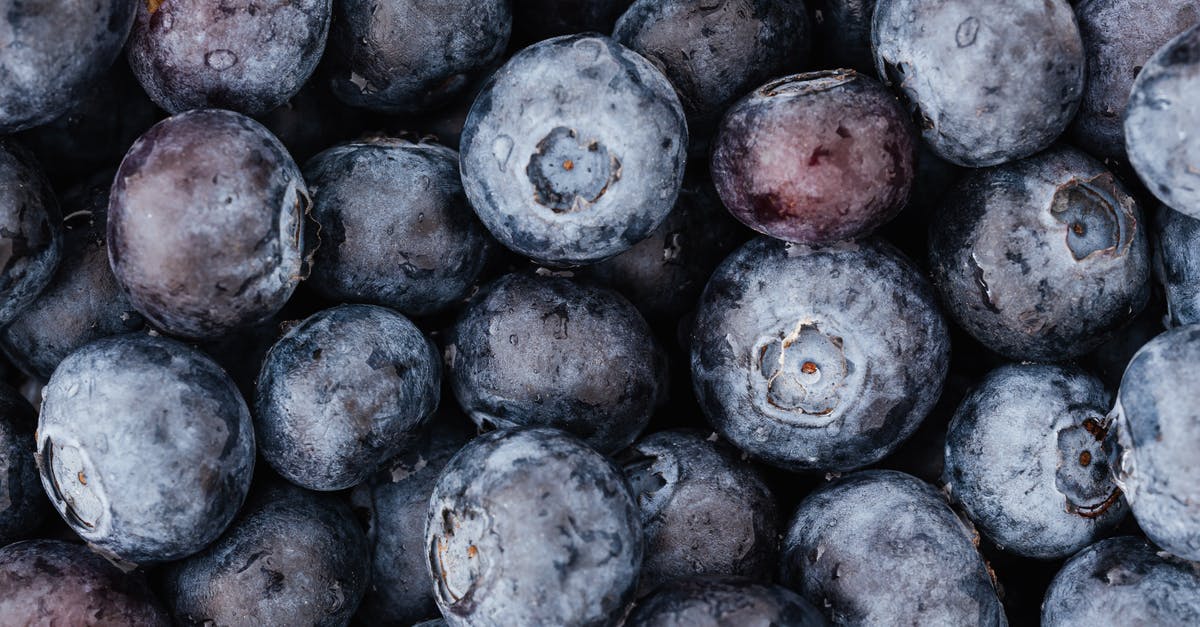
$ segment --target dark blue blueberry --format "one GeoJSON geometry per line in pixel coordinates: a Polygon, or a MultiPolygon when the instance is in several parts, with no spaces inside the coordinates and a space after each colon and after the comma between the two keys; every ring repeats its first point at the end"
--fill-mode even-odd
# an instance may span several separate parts
{"type": "Polygon", "coordinates": [[[828,624],[823,615],[810,603],[790,590],[782,587],[741,578],[709,577],[670,582],[657,589],[655,593],[639,602],[625,624],[630,627],[674,627],[767,625],[785,627],[823,627],[828,624]]]}
{"type": "Polygon", "coordinates": [[[825,612],[835,625],[971,625],[1000,627],[1007,622],[986,564],[974,545],[974,532],[961,521],[936,490],[912,476],[894,471],[864,471],[847,476],[814,491],[799,505],[783,543],[782,581],[825,612]]]}
{"type": "Polygon", "coordinates": [[[1063,147],[1012,163],[971,173],[945,197],[938,215],[932,220],[929,250],[932,277],[951,316],[968,332],[987,347],[1014,360],[1059,361],[1080,356],[1099,346],[1140,312],[1148,300],[1151,265],[1145,225],[1139,205],[1120,182],[1100,164],[1078,150],[1063,147]]]}
{"type": "Polygon", "coordinates": [[[556,265],[585,265],[616,255],[649,236],[671,211],[682,182],[687,149],[687,128],[681,103],[668,80],[646,59],[604,36],[582,35],[550,39],[519,52],[486,83],[470,111],[462,136],[461,155],[464,189],[479,217],[502,244],[541,263],[556,265]]]}
{"type": "Polygon", "coordinates": [[[146,334],[132,334],[98,340],[69,355],[59,366],[42,393],[44,398],[38,425],[38,462],[44,487],[55,507],[75,532],[104,554],[127,562],[142,563],[172,561],[195,553],[217,538],[231,522],[248,491],[254,464],[254,434],[249,411],[235,385],[210,358],[176,341],[146,334]]]}
{"type": "Polygon", "coordinates": [[[8,386],[0,385],[0,546],[33,535],[50,510],[40,482],[34,455],[35,449],[34,429],[37,419],[35,411],[19,393],[8,386]]]}
{"type": "Polygon", "coordinates": [[[1155,272],[1165,294],[1168,311],[1166,322],[1171,326],[1180,326],[1200,323],[1200,221],[1187,215],[1171,209],[1164,205],[1160,205],[1155,217],[1154,225],[1155,231],[1154,254],[1155,272]]]}
{"type": "Polygon", "coordinates": [[[0,325],[5,325],[12,321],[20,311],[31,303],[50,281],[61,257],[61,216],[57,200],[33,155],[17,143],[0,138],[0,325]]]}
{"type": "Polygon", "coordinates": [[[612,463],[577,439],[555,429],[498,430],[478,437],[452,458],[439,479],[430,500],[425,543],[438,606],[451,626],[573,625],[617,625],[633,597],[643,556],[643,540],[637,505],[621,473],[612,463]]]}
{"type": "Polygon", "coordinates": [[[817,55],[822,67],[852,68],[864,72],[873,72],[875,68],[871,42],[872,19],[877,0],[807,0],[806,4],[812,9],[813,17],[812,24],[815,41],[814,54],[817,55]]]}
{"type": "Polygon", "coordinates": [[[876,239],[815,249],[759,237],[728,257],[710,280],[701,299],[692,336],[691,365],[696,395],[711,424],[737,447],[771,464],[793,470],[848,470],[876,462],[897,448],[917,427],[937,401],[947,372],[950,348],[947,327],[935,305],[931,289],[915,267],[891,246],[876,239]]]}

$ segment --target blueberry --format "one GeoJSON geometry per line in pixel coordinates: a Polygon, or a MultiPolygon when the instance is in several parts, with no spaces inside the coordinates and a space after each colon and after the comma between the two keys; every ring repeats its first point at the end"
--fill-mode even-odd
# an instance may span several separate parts
{"type": "Polygon", "coordinates": [[[663,431],[643,438],[618,458],[640,508],[646,551],[641,574],[640,589],[645,592],[672,580],[701,575],[736,575],[768,581],[776,568],[779,519],[774,498],[756,468],[738,458],[739,453],[732,447],[707,440],[699,433],[688,431],[663,431]]]}
{"type": "Polygon", "coordinates": [[[313,195],[313,215],[319,226],[321,245],[316,252],[314,271],[308,282],[318,293],[332,300],[366,302],[392,307],[409,315],[430,315],[464,298],[480,277],[494,244],[473,213],[463,194],[456,151],[430,143],[415,144],[402,140],[381,139],[340,144],[321,153],[305,165],[305,176],[313,195]]]}
{"type": "Polygon", "coordinates": [[[834,624],[923,625],[1007,625],[986,564],[973,544],[973,532],[955,514],[937,491],[918,479],[896,471],[862,471],[840,479],[813,492],[798,507],[783,543],[782,581],[824,611],[834,624]]]}
{"type": "Polygon", "coordinates": [[[1148,343],[1135,355],[1122,380],[1114,411],[1119,446],[1115,463],[1117,483],[1124,489],[1135,518],[1150,540],[1167,551],[1189,560],[1200,560],[1200,465],[1195,463],[1195,453],[1200,445],[1200,425],[1196,412],[1198,389],[1194,366],[1200,359],[1200,326],[1187,326],[1168,331],[1148,343]]]}
{"type": "Polygon", "coordinates": [[[468,306],[452,330],[446,352],[453,389],[460,405],[475,423],[484,427],[548,426],[568,431],[602,452],[610,453],[628,446],[646,426],[659,400],[665,397],[665,360],[645,321],[628,301],[609,289],[574,282],[565,278],[512,274],[495,281],[468,306]]]}
{"type": "Polygon", "coordinates": [[[820,56],[823,67],[834,67],[851,68],[865,72],[874,72],[871,42],[872,18],[877,0],[808,0],[807,4],[814,10],[813,30],[816,41],[814,52],[820,56]]]}
{"type": "Polygon", "coordinates": [[[240,517],[220,539],[198,554],[169,566],[164,573],[164,596],[176,621],[184,625],[232,625],[236,624],[346,626],[368,587],[369,551],[364,533],[348,506],[337,497],[312,493],[286,484],[266,488],[252,496],[240,517]]]}
{"type": "Polygon", "coordinates": [[[524,45],[558,36],[590,32],[611,32],[617,20],[633,0],[512,0],[514,41],[524,45]]]}
{"type": "Polygon", "coordinates": [[[1196,0],[1178,0],[1171,2],[1156,0],[1084,0],[1077,5],[1076,12],[1088,65],[1086,82],[1077,116],[1071,128],[1071,136],[1081,147],[1100,158],[1122,158],[1126,155],[1123,116],[1134,81],[1149,58],[1173,37],[1200,22],[1200,3],[1196,0]]]}
{"type": "Polygon", "coordinates": [[[212,360],[174,340],[143,334],[131,334],[98,340],[71,354],[59,365],[46,387],[38,427],[38,464],[46,493],[70,527],[96,549],[126,562],[147,563],[178,560],[198,551],[217,538],[234,517],[249,488],[254,462],[254,435],[248,409],[234,384],[212,360]]]}
{"type": "Polygon", "coordinates": [[[585,265],[616,255],[649,236],[668,214],[680,190],[687,152],[687,128],[681,103],[667,79],[648,60],[605,37],[586,35],[554,38],[523,49],[489,79],[473,105],[462,134],[461,159],[464,189],[479,217],[502,244],[540,263],[555,265],[585,265]]]}
{"type": "Polygon", "coordinates": [[[734,216],[753,229],[779,239],[808,244],[823,244],[862,237],[895,216],[906,204],[914,175],[916,139],[905,113],[894,97],[875,81],[848,69],[795,75],[767,83],[734,105],[722,122],[713,148],[711,167],[714,182],[722,200],[734,216]]]}
{"type": "Polygon", "coordinates": [[[63,0],[50,3],[14,1],[5,1],[0,17],[0,32],[4,32],[4,54],[0,56],[0,136],[46,123],[66,112],[101,78],[121,52],[133,20],[136,2],[132,0],[63,0]]]}
{"type": "Polygon", "coordinates": [[[747,579],[713,577],[683,580],[665,584],[652,595],[640,601],[626,623],[630,627],[693,627],[699,625],[765,625],[795,627],[822,627],[828,624],[823,615],[804,599],[786,588],[747,579]]]}
{"type": "Polygon", "coordinates": [[[0,602],[0,614],[6,623],[29,625],[134,625],[153,627],[171,625],[169,616],[155,597],[141,574],[126,574],[83,546],[54,540],[32,540],[9,545],[0,550],[0,602]]]}
{"type": "Polygon", "coordinates": [[[476,438],[451,459],[433,490],[425,532],[429,571],[433,576],[438,606],[450,625],[616,625],[622,618],[624,607],[632,600],[643,555],[642,535],[637,506],[618,468],[578,440],[555,429],[498,430],[476,438]]]}
{"type": "Polygon", "coordinates": [[[1000,548],[1024,557],[1051,559],[1067,557],[1110,532],[1122,520],[1128,509],[1112,479],[1104,445],[1108,424],[1105,417],[1113,399],[1100,380],[1074,368],[1046,365],[1007,365],[991,372],[963,401],[950,424],[946,444],[944,479],[948,492],[982,532],[1000,548]]]}
{"type": "Polygon", "coordinates": [[[170,113],[205,107],[229,109],[252,115],[264,113],[286,102],[295,95],[313,72],[324,51],[331,14],[331,0],[295,0],[279,3],[261,3],[254,0],[200,0],[183,3],[169,0],[151,0],[138,4],[136,20],[130,35],[127,54],[130,65],[149,97],[170,113]]]}
{"type": "Polygon", "coordinates": [[[340,0],[334,4],[334,20],[330,35],[332,87],[338,98],[351,105],[389,113],[415,113],[440,106],[466,89],[473,79],[487,72],[499,61],[506,47],[512,27],[512,11],[509,0],[479,0],[472,2],[429,2],[425,0],[340,0]]]}
{"type": "Polygon", "coordinates": [[[255,403],[255,425],[263,458],[282,476],[295,484],[314,490],[339,490],[359,484],[391,458],[413,445],[425,421],[438,405],[442,369],[435,346],[407,318],[386,308],[369,305],[343,305],[314,314],[282,337],[268,352],[258,381],[255,403]]]}
{"type": "Polygon", "coordinates": [[[301,173],[281,144],[263,126],[237,113],[219,110],[194,110],[167,119],[155,125],[133,144],[118,170],[109,202],[108,245],[112,269],[136,308],[158,327],[187,338],[212,338],[266,319],[282,307],[302,277],[303,218],[310,201],[301,173]]]}
{"type": "Polygon", "coordinates": [[[1063,627],[1075,625],[1123,623],[1145,625],[1194,625],[1200,622],[1200,578],[1195,565],[1160,552],[1140,538],[1126,536],[1100,541],[1069,560],[1051,583],[1042,606],[1041,624],[1047,627],[1063,627]]]}
{"type": "Polygon", "coordinates": [[[725,260],[710,280],[701,299],[692,338],[691,365],[696,395],[711,424],[737,447],[771,464],[793,470],[850,470],[881,460],[911,434],[937,401],[947,372],[950,348],[947,327],[935,305],[930,288],[913,264],[879,239],[818,249],[761,238],[751,241],[725,260]]]}
{"type": "Polygon", "coordinates": [[[0,547],[34,534],[50,510],[41,486],[34,457],[35,444],[34,427],[37,419],[35,411],[18,392],[4,385],[0,385],[0,547]]]}
{"type": "Polygon", "coordinates": [[[904,97],[926,141],[939,156],[960,165],[974,167],[995,165],[1034,154],[1050,145],[1067,127],[1077,111],[1084,84],[1085,62],[1082,40],[1072,9],[1065,0],[1013,0],[999,4],[990,0],[878,0],[873,19],[872,42],[878,74],[904,97]]]}
{"type": "Polygon", "coordinates": [[[19,144],[0,138],[0,252],[0,326],[10,323],[21,310],[29,305],[48,284],[61,258],[61,216],[57,200],[33,155],[19,144]]]}
{"type": "Polygon", "coordinates": [[[1154,223],[1155,235],[1154,258],[1156,274],[1165,294],[1168,310],[1168,322],[1172,327],[1200,323],[1200,221],[1160,204],[1154,223]]]}
{"type": "Polygon", "coordinates": [[[1200,173],[1200,143],[1193,131],[1200,123],[1200,101],[1195,97],[1200,88],[1200,24],[1175,37],[1156,52],[1146,63],[1133,85],[1125,115],[1125,129],[1128,157],[1137,174],[1155,196],[1169,206],[1194,218],[1200,218],[1200,185],[1195,181],[1200,173]]]}
{"type": "Polygon", "coordinates": [[[1149,296],[1150,259],[1142,212],[1123,185],[1100,164],[1075,149],[1059,148],[1013,163],[971,173],[947,194],[931,227],[929,251],[932,277],[952,318],[985,346],[1014,360],[1056,361],[1077,357],[1095,348],[1143,309],[1149,296]]]}

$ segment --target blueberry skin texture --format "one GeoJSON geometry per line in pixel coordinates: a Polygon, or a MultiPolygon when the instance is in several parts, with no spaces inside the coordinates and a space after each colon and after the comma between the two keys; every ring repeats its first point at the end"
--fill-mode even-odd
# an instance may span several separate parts
{"type": "Polygon", "coordinates": [[[795,471],[844,471],[864,466],[884,458],[915,430],[938,399],[948,368],[950,345],[947,327],[935,304],[932,291],[915,266],[891,246],[878,239],[814,249],[761,237],[746,244],[723,262],[711,278],[701,298],[692,335],[691,364],[695,394],[711,425],[737,447],[769,464],[795,471]]]}
{"type": "Polygon", "coordinates": [[[473,80],[491,69],[502,58],[512,30],[512,12],[510,0],[340,0],[334,4],[334,22],[330,33],[331,85],[336,96],[347,104],[386,113],[416,113],[433,109],[465,91],[473,80]]]}
{"type": "Polygon", "coordinates": [[[250,0],[158,0],[138,4],[137,16],[129,38],[127,57],[132,70],[150,98],[170,114],[197,108],[223,108],[255,116],[282,105],[297,93],[315,69],[324,51],[332,10],[331,0],[296,0],[283,3],[263,4],[250,0]]]}
{"type": "Polygon", "coordinates": [[[30,152],[14,141],[0,139],[0,250],[4,251],[0,256],[0,325],[5,325],[12,321],[19,312],[30,304],[49,282],[61,258],[62,251],[61,216],[57,200],[38,164],[30,152]]]}
{"type": "Polygon", "coordinates": [[[0,615],[10,624],[80,625],[120,627],[130,625],[153,627],[171,625],[170,619],[141,574],[126,574],[84,546],[55,540],[31,540],[8,545],[0,550],[0,588],[6,592],[0,596],[0,615]]]}
{"type": "Polygon", "coordinates": [[[1194,364],[1200,361],[1200,326],[1188,326],[1167,331],[1145,345],[1134,357],[1125,371],[1112,414],[1115,418],[1118,444],[1114,465],[1116,480],[1125,493],[1139,526],[1154,543],[1173,554],[1192,561],[1200,561],[1200,466],[1194,454],[1200,444],[1200,405],[1194,364]]]}
{"type": "Polygon", "coordinates": [[[795,593],[783,587],[741,578],[712,577],[691,579],[672,582],[661,587],[652,595],[640,601],[626,623],[630,627],[739,627],[747,625],[773,625],[793,627],[823,627],[828,624],[823,615],[807,601],[795,593]]]}
{"type": "Polygon", "coordinates": [[[34,427],[37,419],[35,411],[18,392],[4,385],[0,385],[0,547],[35,533],[50,510],[40,482],[34,456],[35,444],[34,427]]]}
{"type": "Polygon", "coordinates": [[[1075,8],[1087,60],[1087,78],[1078,113],[1069,132],[1075,143],[1099,158],[1125,158],[1125,139],[1123,116],[1135,79],[1151,56],[1172,38],[1200,21],[1200,0],[1177,0],[1173,2],[1161,2],[1157,0],[1083,0],[1075,8]]]}
{"type": "Polygon", "coordinates": [[[1137,203],[1120,182],[1099,163],[1079,151],[1064,146],[1015,163],[971,173],[948,192],[931,224],[929,251],[931,276],[951,317],[988,348],[1014,360],[1059,361],[1082,355],[1097,347],[1142,310],[1148,300],[1151,263],[1144,219],[1137,203]]]}
{"type": "Polygon", "coordinates": [[[254,433],[249,412],[235,385],[213,360],[175,340],[143,334],[131,334],[98,340],[76,351],[61,363],[42,392],[44,399],[39,417],[37,458],[44,489],[69,526],[95,549],[112,558],[139,564],[173,561],[195,553],[217,538],[233,520],[248,491],[254,465],[254,433]]]}
{"type": "Polygon", "coordinates": [[[872,20],[877,0],[808,0],[807,4],[814,9],[813,31],[817,42],[814,51],[821,56],[822,67],[852,68],[864,72],[873,72],[875,68],[871,42],[872,20]]]}
{"type": "Polygon", "coordinates": [[[204,108],[176,115],[155,125],[134,143],[122,162],[112,186],[109,203],[108,242],[111,267],[136,308],[155,325],[175,335],[193,339],[214,338],[267,319],[283,306],[302,277],[303,224],[310,202],[302,175],[282,144],[257,122],[234,112],[204,108]]]}
{"type": "Polygon", "coordinates": [[[894,217],[906,204],[915,172],[916,137],[904,111],[893,95],[873,80],[850,70],[836,70],[794,75],[769,82],[735,104],[722,120],[712,153],[711,168],[715,188],[732,215],[755,231],[788,241],[816,245],[860,238],[894,217]]]}
{"type": "Polygon", "coordinates": [[[338,626],[347,624],[367,589],[369,574],[369,548],[363,531],[347,504],[337,497],[310,492],[284,484],[254,497],[227,533],[202,552],[169,566],[164,573],[164,596],[177,623],[185,625],[229,625],[242,624],[338,626]]]}
{"type": "Polygon", "coordinates": [[[388,139],[343,143],[317,155],[305,165],[305,176],[314,198],[313,218],[318,225],[321,245],[317,250],[309,285],[321,295],[333,301],[366,302],[391,307],[409,315],[430,315],[464,299],[479,279],[495,245],[463,195],[457,152],[442,146],[388,139]]]}
{"type": "Polygon", "coordinates": [[[989,373],[958,407],[947,433],[943,482],[951,496],[981,532],[1002,549],[1023,557],[1049,559],[1066,558],[1112,531],[1129,510],[1111,476],[1105,445],[1107,414],[1113,398],[1100,380],[1075,368],[1047,365],[1005,365],[989,373]]]}
{"type": "Polygon", "coordinates": [[[1164,205],[1160,205],[1154,222],[1155,236],[1154,258],[1155,274],[1165,293],[1168,310],[1166,322],[1168,326],[1174,327],[1200,323],[1200,221],[1174,210],[1164,205]]]}
{"type": "Polygon", "coordinates": [[[1119,621],[1126,624],[1151,625],[1194,625],[1200,622],[1200,578],[1193,564],[1161,552],[1141,538],[1125,536],[1098,542],[1070,559],[1051,583],[1042,606],[1041,621],[1044,627],[1064,627],[1072,625],[1104,624],[1119,621]]]}
{"type": "Polygon", "coordinates": [[[323,492],[356,486],[394,456],[413,445],[426,420],[437,409],[441,380],[441,364],[434,344],[404,316],[385,308],[371,305],[343,305],[314,314],[281,338],[267,354],[258,381],[255,403],[255,424],[262,456],[280,475],[299,486],[323,492]]]}
{"type": "Polygon", "coordinates": [[[926,141],[939,156],[961,166],[976,167],[996,165],[1031,155],[1049,146],[1067,127],[1077,111],[1085,80],[1085,58],[1080,33],[1071,6],[1064,0],[1017,0],[1001,3],[984,0],[878,0],[873,19],[872,42],[877,71],[906,101],[926,141]]]}
{"type": "Polygon", "coordinates": [[[10,0],[5,2],[0,20],[0,33],[4,34],[4,54],[0,56],[0,136],[37,126],[50,121],[67,111],[110,67],[121,51],[132,24],[135,8],[135,0],[66,0],[55,2],[24,2],[10,0]]]}
{"type": "Polygon", "coordinates": [[[555,429],[498,430],[476,438],[451,459],[431,495],[425,533],[429,572],[434,579],[436,601],[449,626],[565,625],[596,626],[617,624],[634,593],[644,550],[638,508],[621,473],[612,463],[577,439],[555,429]]]}
{"type": "Polygon", "coordinates": [[[833,624],[890,625],[1007,625],[1006,620],[984,560],[973,544],[973,531],[962,522],[935,489],[914,477],[897,471],[872,470],[852,474],[817,489],[798,506],[783,544],[781,582],[821,608],[833,624]]]}
{"type": "Polygon", "coordinates": [[[753,465],[739,459],[739,453],[730,446],[707,440],[695,431],[663,431],[643,438],[618,458],[639,505],[645,537],[645,554],[639,590],[646,592],[665,582],[700,575],[735,575],[763,581],[770,580],[777,563],[779,520],[774,497],[753,465]]]}
{"type": "Polygon", "coordinates": [[[580,34],[543,41],[517,53],[487,81],[471,109],[460,142],[463,187],[478,216],[500,243],[539,263],[560,266],[585,265],[614,256],[649,236],[671,211],[682,183],[687,151],[687,127],[682,106],[669,81],[645,58],[606,37],[580,34]]]}
{"type": "Polygon", "coordinates": [[[510,274],[489,285],[463,312],[450,335],[446,353],[453,391],[461,407],[476,424],[486,427],[544,426],[566,430],[603,453],[615,452],[634,442],[665,393],[665,358],[644,320],[630,303],[614,291],[561,278],[510,274]]]}
{"type": "Polygon", "coordinates": [[[1124,124],[1129,161],[1147,188],[1163,203],[1194,218],[1200,218],[1200,186],[1196,180],[1196,163],[1200,162],[1200,142],[1195,130],[1200,124],[1200,99],[1195,98],[1200,89],[1200,24],[1177,36],[1156,52],[1145,65],[1134,84],[1125,114],[1124,124]]]}

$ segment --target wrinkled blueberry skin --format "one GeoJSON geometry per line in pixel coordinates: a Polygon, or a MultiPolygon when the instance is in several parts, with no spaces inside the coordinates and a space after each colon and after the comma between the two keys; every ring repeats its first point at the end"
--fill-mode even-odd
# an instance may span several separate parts
{"type": "Polygon", "coordinates": [[[619,622],[626,605],[632,600],[643,555],[643,540],[637,505],[621,473],[613,464],[577,439],[555,429],[498,430],[476,438],[450,460],[431,495],[425,532],[429,572],[433,578],[438,606],[450,625],[613,625],[619,622]]]}
{"type": "Polygon", "coordinates": [[[137,16],[129,38],[127,57],[134,73],[150,98],[170,113],[209,107],[233,110],[250,115],[261,114],[283,104],[295,95],[313,72],[324,51],[331,14],[331,0],[295,0],[283,3],[260,3],[253,0],[159,0],[137,4],[137,16]]]}
{"type": "Polygon", "coordinates": [[[337,626],[346,625],[366,591],[369,575],[369,550],[364,534],[348,505],[335,496],[317,494],[284,484],[263,489],[265,493],[252,496],[241,516],[221,538],[200,553],[169,566],[164,573],[164,597],[177,623],[185,625],[233,625],[237,624],[337,626]]]}
{"type": "Polygon", "coordinates": [[[1077,111],[1085,79],[1085,58],[1080,34],[1071,6],[1064,0],[1020,0],[998,3],[988,0],[878,0],[873,19],[872,42],[878,74],[905,99],[926,141],[941,158],[966,167],[990,166],[1029,156],[1049,146],[1067,127],[1077,111]]]}
{"type": "Polygon", "coordinates": [[[1135,79],[1151,56],[1172,38],[1200,21],[1200,0],[1175,0],[1171,2],[1156,0],[1083,0],[1075,8],[1087,60],[1087,78],[1078,113],[1071,127],[1071,136],[1075,143],[1093,155],[1102,158],[1122,158],[1126,155],[1123,116],[1135,79]]]}
{"type": "Polygon", "coordinates": [[[1154,224],[1155,234],[1154,262],[1156,275],[1165,293],[1168,310],[1167,323],[1172,327],[1200,323],[1200,221],[1160,204],[1154,224]]]}
{"type": "Polygon", "coordinates": [[[813,31],[817,44],[813,50],[820,58],[822,67],[852,68],[864,72],[874,72],[874,61],[871,44],[872,18],[877,0],[808,0],[807,4],[814,10],[813,31]]]}
{"type": "Polygon", "coordinates": [[[1107,432],[1105,417],[1113,399],[1100,380],[1075,368],[1046,365],[1006,365],[989,373],[958,408],[947,433],[943,482],[952,497],[982,533],[1002,549],[1021,556],[1040,559],[1056,559],[1069,556],[1112,531],[1129,510],[1111,476],[1104,443],[1107,432]]]}
{"type": "Polygon", "coordinates": [[[753,240],[727,258],[710,279],[700,302],[692,335],[691,364],[695,394],[710,423],[738,448],[770,464],[794,471],[850,470],[881,460],[914,431],[939,398],[948,367],[950,346],[947,327],[934,302],[932,291],[915,266],[889,245],[877,239],[816,249],[763,238],[753,240]]]}
{"type": "Polygon", "coordinates": [[[342,305],[315,314],[283,336],[267,354],[258,381],[255,404],[255,426],[262,456],[283,478],[311,490],[339,490],[359,484],[391,458],[413,445],[418,433],[438,405],[442,368],[435,346],[407,318],[389,309],[370,305],[342,305]]]}
{"type": "Polygon", "coordinates": [[[235,385],[213,360],[181,343],[158,336],[131,334],[98,340],[73,353],[59,365],[44,390],[38,429],[37,458],[43,485],[54,506],[73,529],[95,549],[126,562],[145,563],[172,561],[195,553],[217,538],[232,520],[247,494],[254,466],[254,434],[249,412],[235,385]]]}
{"type": "Polygon", "coordinates": [[[1195,453],[1200,447],[1200,418],[1198,414],[1200,388],[1197,384],[1195,364],[1200,362],[1200,326],[1188,326],[1167,331],[1147,344],[1134,356],[1123,377],[1113,415],[1116,421],[1118,448],[1115,459],[1116,479],[1124,491],[1137,521],[1151,541],[1173,554],[1192,561],[1200,561],[1200,464],[1196,463],[1195,453]]]}
{"type": "Polygon", "coordinates": [[[631,627],[675,627],[761,625],[773,625],[793,627],[822,627],[828,624],[823,615],[807,601],[790,590],[779,586],[733,577],[705,577],[671,582],[657,589],[655,593],[639,602],[625,624],[631,627]]]}
{"type": "Polygon", "coordinates": [[[1139,206],[1122,184],[1102,165],[1073,148],[1057,148],[1028,159],[971,173],[948,193],[931,225],[929,252],[932,278],[950,315],[975,338],[989,348],[1014,360],[1057,361],[1077,357],[1097,347],[1142,310],[1148,300],[1151,265],[1145,224],[1139,206]]]}
{"type": "Polygon", "coordinates": [[[311,203],[300,171],[279,141],[257,122],[231,111],[201,109],[174,116],[155,125],[134,143],[122,162],[112,186],[109,203],[108,242],[111,267],[136,308],[155,325],[175,335],[194,339],[211,338],[266,320],[283,306],[302,277],[303,217],[311,203]]]}
{"type": "Polygon", "coordinates": [[[646,323],[630,303],[614,291],[558,277],[510,274],[491,284],[469,304],[452,330],[446,352],[453,390],[461,407],[476,424],[486,427],[546,426],[568,431],[603,453],[612,453],[630,445],[647,424],[654,409],[665,394],[665,357],[646,323]]]}
{"type": "Polygon", "coordinates": [[[462,300],[477,282],[491,254],[494,243],[470,207],[462,191],[457,152],[434,144],[383,139],[342,144],[322,152],[305,165],[305,176],[314,198],[313,218],[320,228],[309,237],[320,240],[309,285],[324,297],[334,301],[367,302],[391,307],[409,315],[430,315],[462,300]]]}
{"type": "Polygon", "coordinates": [[[0,139],[0,325],[9,324],[23,308],[28,306],[47,285],[60,261],[62,252],[61,217],[58,202],[38,163],[30,152],[13,141],[0,139]]]}
{"type": "Polygon", "coordinates": [[[1194,218],[1200,218],[1200,186],[1197,182],[1197,165],[1200,161],[1200,130],[1200,98],[1195,97],[1200,90],[1200,24],[1177,36],[1155,53],[1146,64],[1133,86],[1124,118],[1127,151],[1130,162],[1145,185],[1157,198],[1169,206],[1194,218]]]}
{"type": "Polygon", "coordinates": [[[649,236],[672,209],[681,186],[687,151],[687,128],[681,103],[668,80],[646,59],[604,36],[584,35],[548,39],[519,52],[487,81],[472,107],[463,130],[460,149],[464,191],[480,218],[500,243],[539,263],[560,266],[585,265],[616,255],[649,236]]]}
{"type": "Polygon", "coordinates": [[[618,458],[639,505],[645,537],[645,554],[639,587],[643,593],[672,580],[704,575],[735,575],[763,581],[770,580],[776,567],[779,520],[774,497],[755,468],[739,458],[740,453],[728,445],[709,441],[695,431],[663,431],[643,438],[618,458]]]}
{"type": "Polygon", "coordinates": [[[12,544],[0,549],[0,589],[5,592],[0,598],[0,614],[8,624],[124,626],[131,625],[153,627],[170,625],[170,617],[156,598],[140,573],[126,574],[84,546],[55,540],[31,540],[12,544]]]}
{"type": "Polygon", "coordinates": [[[712,153],[711,171],[719,195],[734,217],[760,233],[788,241],[817,245],[862,237],[895,216],[906,204],[915,172],[916,136],[906,115],[894,96],[872,79],[851,70],[834,70],[790,76],[765,84],[733,106],[721,123],[712,153]]]}
{"type": "Polygon", "coordinates": [[[50,510],[40,482],[34,457],[35,443],[34,426],[37,420],[36,412],[18,392],[4,385],[0,385],[0,547],[18,540],[33,535],[50,510]]]}
{"type": "Polygon", "coordinates": [[[418,0],[339,0],[334,6],[334,22],[330,35],[332,88],[337,97],[350,105],[388,113],[415,113],[429,110],[446,102],[466,89],[473,79],[485,73],[500,60],[508,42],[512,27],[512,12],[509,0],[440,1],[418,0]]]}
{"type": "Polygon", "coordinates": [[[523,46],[554,37],[589,32],[611,33],[618,19],[630,4],[632,0],[512,0],[514,40],[523,46]]]}
{"type": "Polygon", "coordinates": [[[4,54],[0,56],[0,136],[46,123],[63,114],[108,70],[121,51],[133,21],[136,0],[65,0],[53,2],[22,2],[14,0],[5,3],[0,21],[0,41],[4,41],[4,54]]]}
{"type": "Polygon", "coordinates": [[[967,527],[932,487],[909,475],[894,471],[871,470],[852,474],[817,489],[799,505],[783,543],[781,581],[823,610],[834,624],[925,625],[1006,625],[1005,617],[984,561],[973,544],[974,531],[967,527]]]}
{"type": "Polygon", "coordinates": [[[1051,583],[1042,606],[1041,620],[1044,627],[1063,627],[1078,625],[1121,623],[1143,625],[1194,625],[1200,622],[1200,575],[1193,564],[1161,552],[1141,538],[1123,536],[1098,542],[1070,559],[1051,583]]]}

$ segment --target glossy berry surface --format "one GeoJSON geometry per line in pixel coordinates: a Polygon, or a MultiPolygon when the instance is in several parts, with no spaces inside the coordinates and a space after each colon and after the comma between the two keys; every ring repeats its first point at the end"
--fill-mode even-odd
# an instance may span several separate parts
{"type": "Polygon", "coordinates": [[[668,583],[658,589],[655,593],[639,602],[626,624],[632,627],[688,627],[696,625],[787,625],[797,627],[820,627],[828,624],[819,611],[796,593],[780,586],[759,583],[746,579],[713,577],[691,579],[668,583]]]}
{"type": "Polygon", "coordinates": [[[50,281],[62,255],[61,216],[57,199],[37,162],[30,152],[12,140],[0,140],[0,262],[0,324],[9,324],[20,311],[31,303],[50,281]]]}

